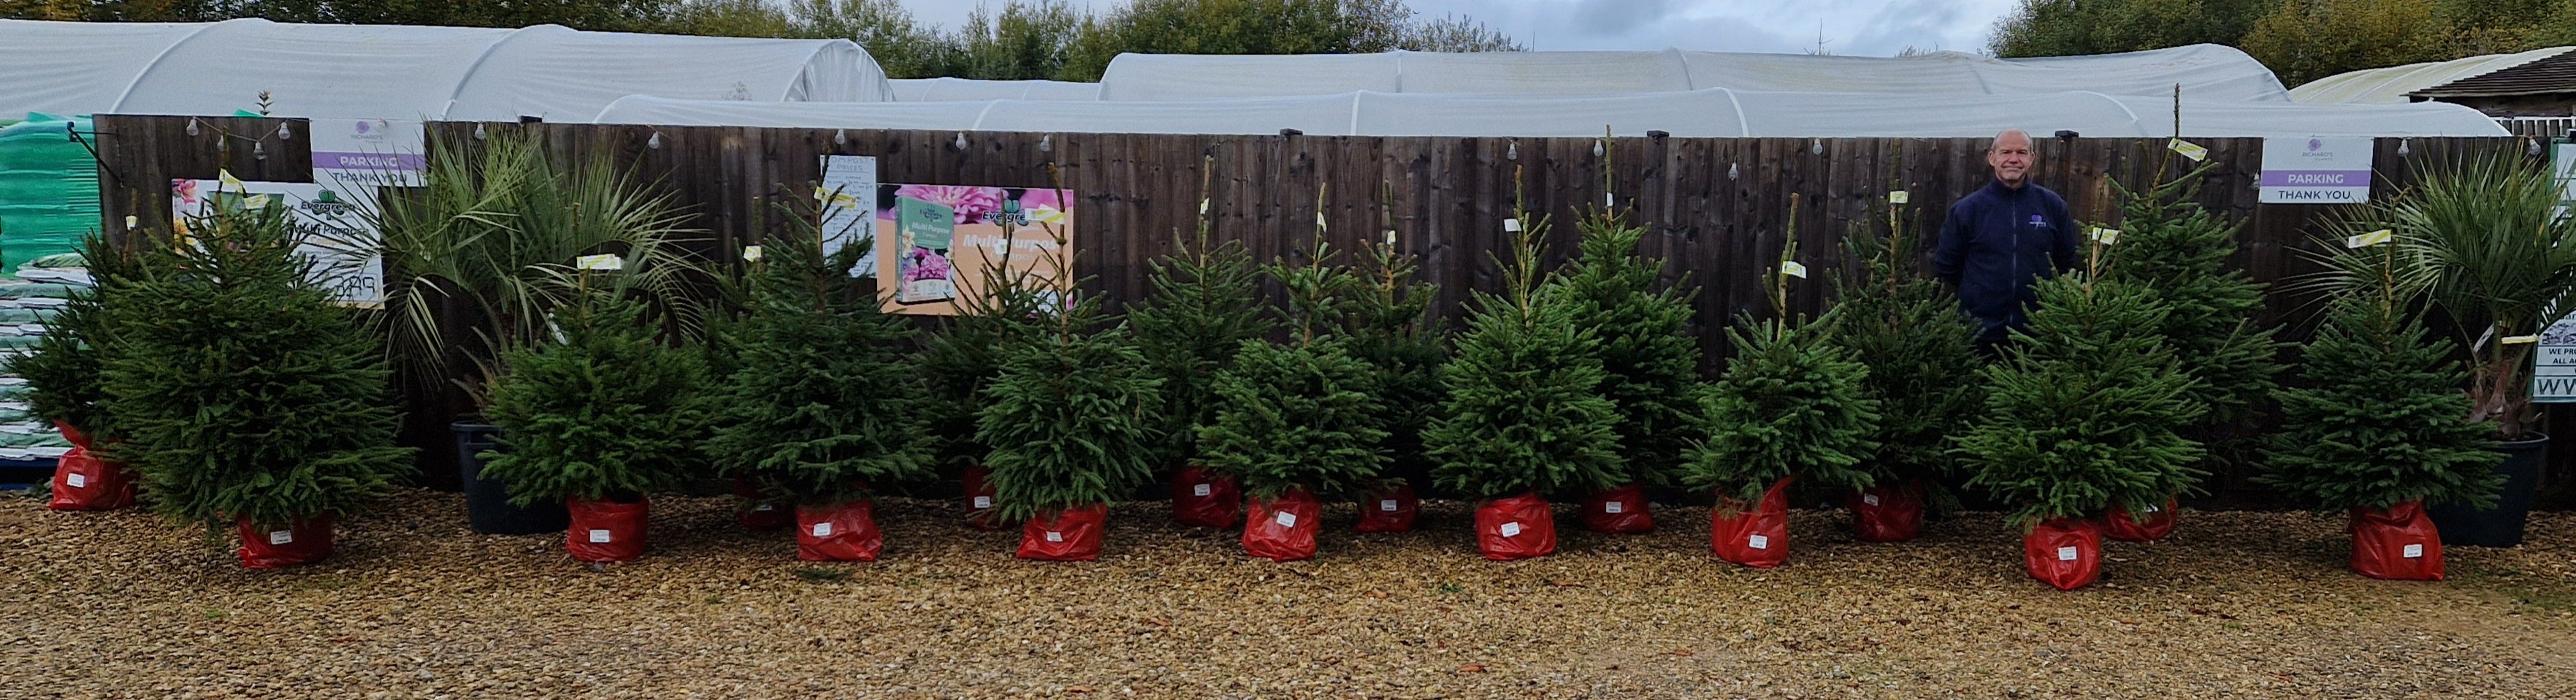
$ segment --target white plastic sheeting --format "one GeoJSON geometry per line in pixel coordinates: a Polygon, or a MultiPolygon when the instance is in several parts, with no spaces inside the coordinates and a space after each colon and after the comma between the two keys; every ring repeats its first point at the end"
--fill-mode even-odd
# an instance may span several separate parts
{"type": "Polygon", "coordinates": [[[779,101],[885,101],[893,96],[881,70],[857,45],[845,40],[773,40],[586,32],[550,25],[513,29],[364,25],[279,24],[257,18],[199,24],[125,24],[0,20],[0,116],[36,111],[60,114],[227,114],[256,107],[260,91],[269,92],[272,113],[280,116],[507,121],[528,115],[562,122],[586,119],[617,98],[638,93],[680,98],[779,101]]]}
{"type": "Polygon", "coordinates": [[[2446,61],[2419,63],[2347,72],[2318,79],[2290,90],[2291,99],[2299,102],[2346,104],[2403,104],[2411,101],[2407,93],[2520,65],[2561,54],[2576,48],[2561,46],[2509,54],[2482,55],[2446,61]]]}
{"type": "Polygon", "coordinates": [[[894,101],[913,102],[950,101],[978,101],[1004,99],[1060,101],[1064,100],[1097,101],[1102,87],[1097,83],[1044,80],[980,80],[948,77],[920,79],[896,79],[890,81],[894,101]]]}
{"type": "Polygon", "coordinates": [[[1123,53],[1111,62],[1100,83],[1102,100],[1127,101],[1298,96],[1355,92],[1550,95],[1597,95],[1723,88],[1749,91],[1920,94],[2045,94],[2075,91],[2170,97],[2177,82],[2188,100],[2286,102],[2287,92],[2269,69],[2233,47],[2204,44],[2130,53],[2033,59],[1998,59],[1954,52],[1892,58],[1667,50],[1644,52],[1582,51],[1459,53],[1395,52],[1353,55],[1208,56],[1123,53]]]}
{"type": "MultiPolygon", "coordinates": [[[[2173,102],[2166,98],[2075,92],[2039,95],[1896,95],[1869,93],[1760,92],[1712,89],[1682,92],[1580,97],[1355,93],[1322,96],[1131,102],[995,101],[851,104],[696,101],[636,96],[617,100],[593,119],[599,123],[1106,133],[1269,134],[1290,127],[1312,135],[1569,137],[1600,135],[1606,126],[1619,135],[1642,135],[1653,129],[1684,137],[1984,137],[2011,126],[2044,136],[2065,128],[2096,137],[2158,137],[2173,134],[2173,102]]],[[[2305,105],[2283,102],[2185,100],[2182,111],[2183,134],[2205,137],[2400,136],[2506,136],[2497,122],[2467,107],[2436,103],[2401,105],[2305,105]]]]}

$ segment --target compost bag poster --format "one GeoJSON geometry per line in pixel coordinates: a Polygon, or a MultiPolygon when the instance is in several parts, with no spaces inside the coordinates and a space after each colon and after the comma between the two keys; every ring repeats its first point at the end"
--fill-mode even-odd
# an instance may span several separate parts
{"type": "Polygon", "coordinates": [[[988,272],[1011,275],[1031,286],[1052,289],[1060,296],[1071,278],[1073,193],[1060,189],[945,185],[880,184],[876,199],[876,275],[885,310],[894,313],[929,315],[959,315],[971,309],[972,302],[960,302],[986,290],[988,272]]]}
{"type": "Polygon", "coordinates": [[[336,300],[346,304],[379,308],[384,302],[383,268],[378,235],[362,215],[362,203],[352,202],[330,186],[312,183],[246,182],[227,178],[216,180],[177,179],[172,181],[173,232],[186,236],[190,217],[203,217],[220,210],[273,208],[285,210],[304,238],[296,253],[315,262],[309,274],[312,282],[333,291],[336,300]]]}

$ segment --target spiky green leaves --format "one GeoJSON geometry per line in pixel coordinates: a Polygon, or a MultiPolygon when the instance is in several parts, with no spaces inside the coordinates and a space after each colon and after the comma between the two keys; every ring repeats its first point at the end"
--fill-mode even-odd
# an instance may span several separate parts
{"type": "Polygon", "coordinates": [[[2003,360],[1985,367],[1986,401],[1971,430],[1957,439],[1960,457],[1976,473],[1969,482],[2016,506],[2011,517],[2021,525],[2057,517],[2090,517],[2118,502],[2135,513],[2190,489],[2202,472],[2194,466],[2204,457],[2201,445],[2176,433],[2201,419],[2208,409],[2192,397],[2196,379],[2184,372],[2159,332],[2169,311],[2151,288],[2108,280],[2094,282],[2077,272],[2036,283],[2039,304],[2026,329],[2016,331],[2003,360]]]}
{"type": "Polygon", "coordinates": [[[1693,423],[1701,410],[1698,401],[1700,349],[1689,326],[1694,313],[1689,301],[1697,290],[1680,285],[1665,286],[1660,279],[1662,261],[1637,252],[1645,230],[1610,216],[1593,216],[1582,224],[1581,254],[1558,278],[1600,341],[1598,352],[1606,375],[1599,391],[1614,403],[1620,416],[1619,438],[1636,478],[1657,485],[1672,485],[1680,479],[1693,423]]]}
{"type": "Polygon", "coordinates": [[[411,450],[392,446],[397,423],[381,344],[350,309],[334,305],[330,292],[303,280],[309,262],[293,253],[299,239],[282,209],[228,213],[191,223],[196,242],[148,249],[128,281],[108,285],[97,322],[105,329],[100,368],[107,408],[120,441],[105,448],[137,469],[159,512],[176,520],[220,528],[244,517],[263,527],[288,525],[317,516],[353,514],[411,468],[411,450]]]}
{"type": "Polygon", "coordinates": [[[1151,375],[1141,354],[1121,328],[1097,333],[1063,331],[1008,348],[998,376],[985,391],[976,441],[991,447],[986,459],[999,513],[1006,518],[1026,518],[1043,511],[1114,502],[1153,477],[1158,436],[1148,421],[1161,400],[1157,392],[1160,380],[1151,375]]]}
{"type": "Polygon", "coordinates": [[[2278,392],[2286,427],[2271,438],[2267,470],[2255,479],[2322,510],[2339,511],[2355,507],[2380,508],[2415,499],[2469,503],[2482,506],[2493,501],[2501,479],[2493,470],[2503,455],[2494,450],[2489,426],[2469,421],[2470,400],[2460,390],[2467,377],[2451,356],[2455,348],[2447,341],[2431,338],[2421,326],[2375,299],[2353,298],[2334,302],[2306,351],[2299,370],[2306,386],[2278,392]]]}
{"type": "Polygon", "coordinates": [[[1784,477],[1796,476],[1808,484],[1835,489],[1860,489],[1874,484],[1872,474],[1862,467],[1863,459],[1876,448],[1880,405],[1863,388],[1871,371],[1831,341],[1829,318],[1794,325],[1783,321],[1757,321],[1747,317],[1727,332],[1737,352],[1722,377],[1706,391],[1700,418],[1703,438],[1688,452],[1683,473],[1684,484],[1743,502],[1754,502],[1769,485],[1784,477]]]}
{"type": "Polygon", "coordinates": [[[642,318],[643,308],[623,298],[593,291],[584,302],[559,307],[553,315],[562,340],[514,348],[502,357],[506,372],[494,386],[487,416],[501,429],[506,451],[484,453],[486,477],[507,483],[512,502],[523,505],[569,498],[589,500],[637,495],[669,487],[687,477],[693,460],[700,456],[708,402],[703,353],[660,343],[642,318]]]}
{"type": "Polygon", "coordinates": [[[729,327],[736,332],[739,369],[728,378],[718,426],[707,450],[719,466],[759,483],[767,491],[806,503],[832,503],[866,496],[862,483],[877,484],[921,477],[931,469],[930,439],[920,424],[920,383],[900,356],[910,329],[882,312],[873,294],[849,274],[865,247],[849,246],[827,260],[812,238],[780,236],[771,238],[755,276],[748,315],[729,327]]]}

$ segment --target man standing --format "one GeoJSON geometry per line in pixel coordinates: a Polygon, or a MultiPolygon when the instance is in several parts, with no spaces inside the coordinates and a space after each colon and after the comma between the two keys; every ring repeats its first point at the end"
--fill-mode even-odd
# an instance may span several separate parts
{"type": "Polygon", "coordinates": [[[1936,275],[1955,286],[1963,310],[1983,324],[1978,346],[1988,350],[2006,338],[2009,329],[2023,326],[2036,299],[2031,284],[2076,265],[2076,231],[2062,197],[2027,180],[2034,161],[2031,137],[2019,129],[2008,129],[1996,135],[1986,156],[1994,179],[1952,206],[1940,230],[1935,255],[1936,275]]]}

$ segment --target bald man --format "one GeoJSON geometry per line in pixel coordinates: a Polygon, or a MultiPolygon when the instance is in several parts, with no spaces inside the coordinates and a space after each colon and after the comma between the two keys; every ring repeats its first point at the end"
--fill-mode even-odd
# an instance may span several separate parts
{"type": "Polygon", "coordinates": [[[2035,161],[2029,134],[2017,129],[2001,132],[1993,140],[1985,156],[1993,174],[1992,181],[1952,205],[1939,233],[1935,255],[1937,276],[1956,287],[1962,309],[1982,323],[1979,346],[1988,350],[2006,338],[2009,330],[2024,326],[2035,299],[2032,284],[2076,265],[2077,235],[2064,199],[2027,179],[2035,161]]]}

